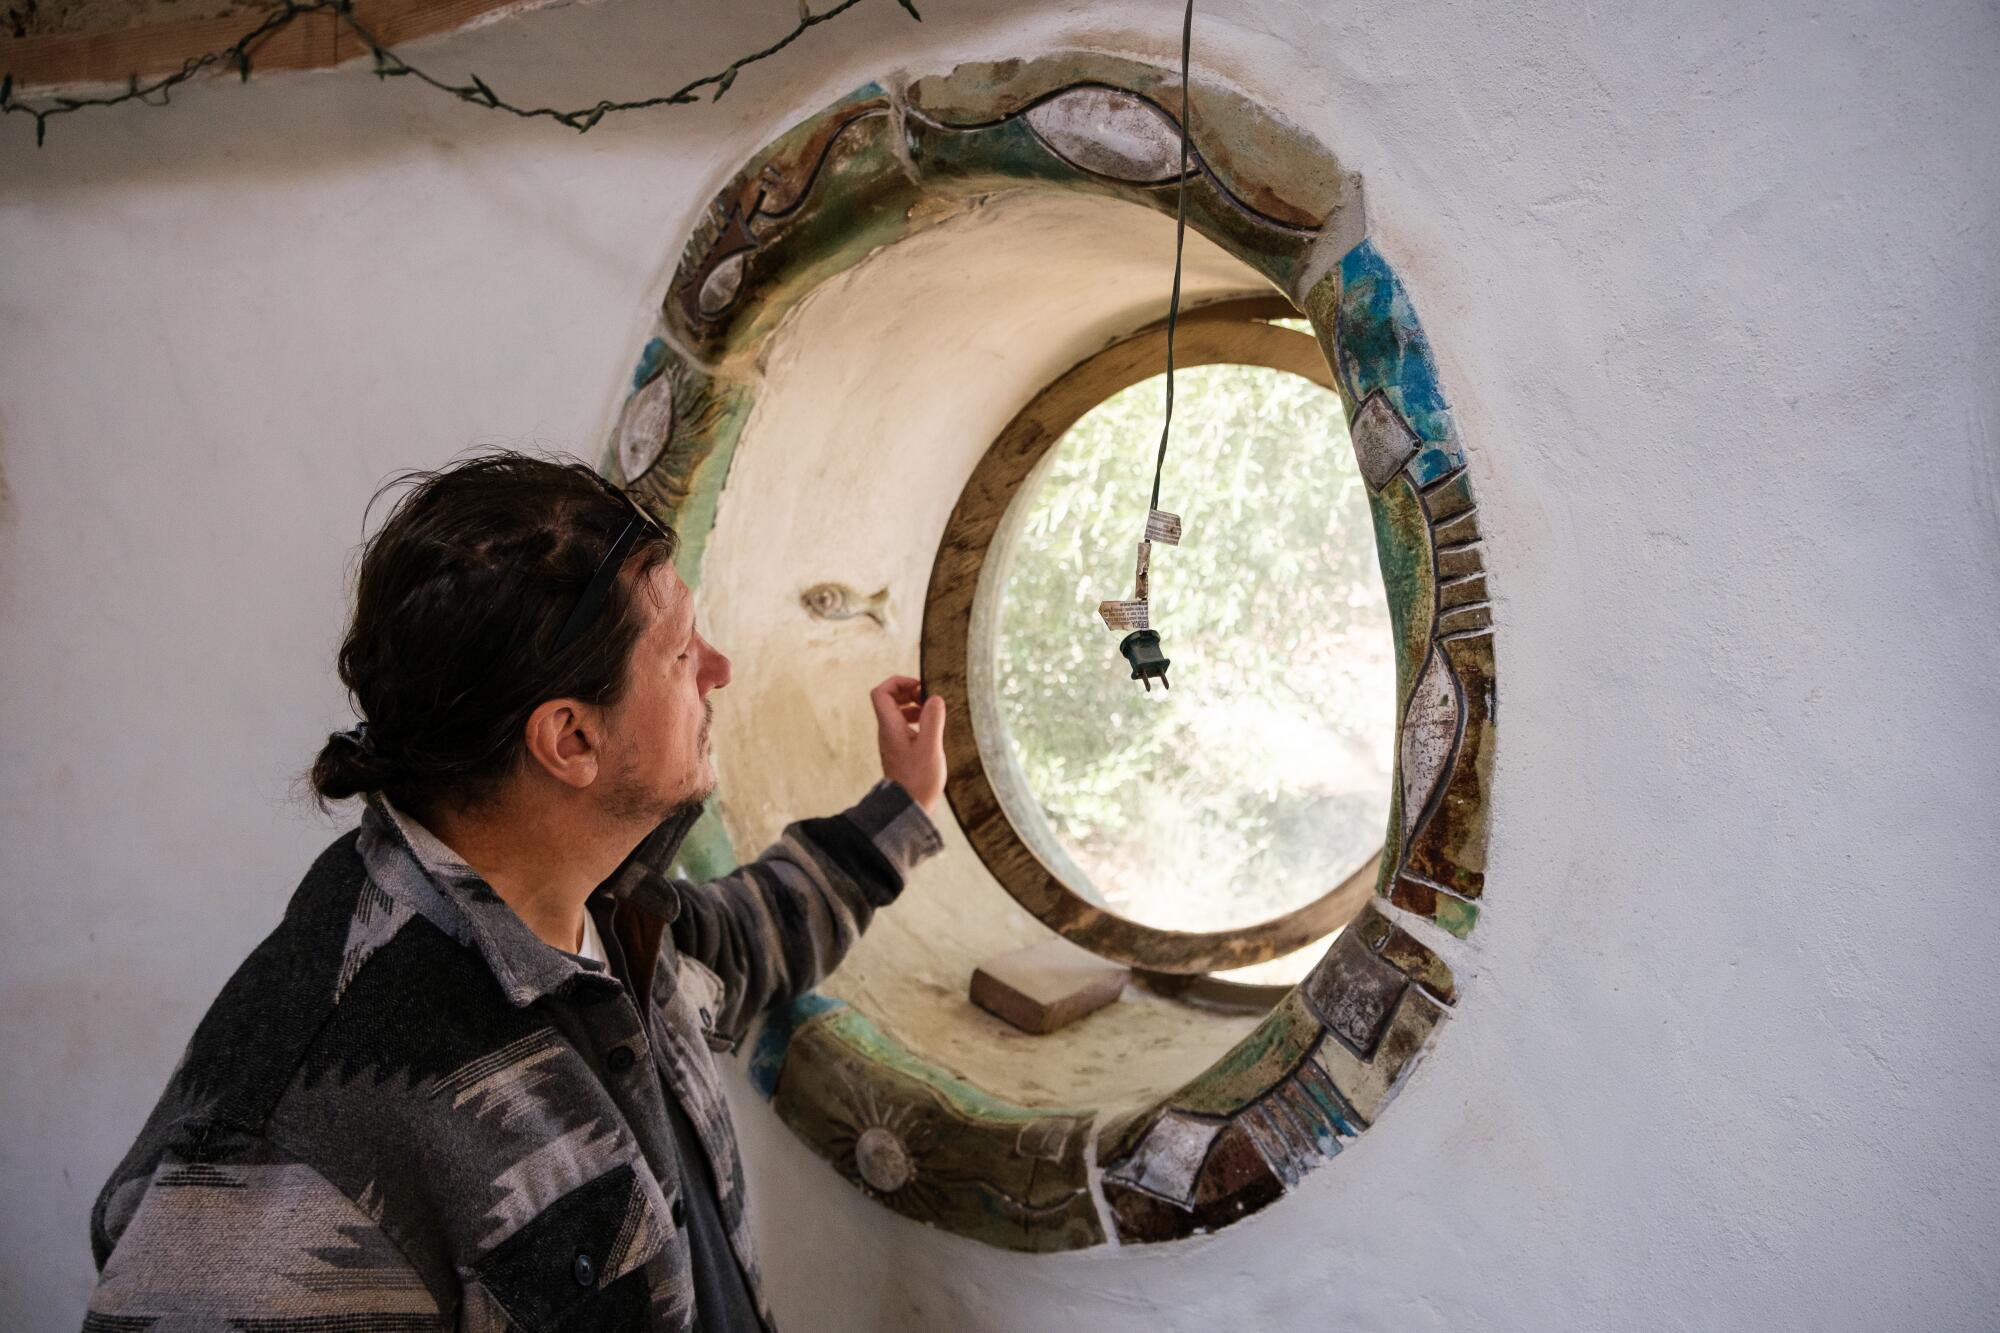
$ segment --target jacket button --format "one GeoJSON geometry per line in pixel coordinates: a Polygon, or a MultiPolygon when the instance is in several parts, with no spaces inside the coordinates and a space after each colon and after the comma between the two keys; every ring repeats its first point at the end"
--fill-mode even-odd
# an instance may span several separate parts
{"type": "Polygon", "coordinates": [[[635,1062],[636,1057],[629,1046],[619,1046],[612,1049],[607,1055],[607,1064],[614,1073],[623,1073],[629,1070],[635,1062]]]}
{"type": "Polygon", "coordinates": [[[684,1194],[675,1196],[670,1208],[670,1214],[673,1225],[678,1228],[684,1224],[686,1210],[685,1197],[684,1194]]]}
{"type": "Polygon", "coordinates": [[[579,1286],[590,1287],[595,1283],[595,1267],[588,1254],[580,1252],[576,1255],[573,1266],[573,1275],[579,1286]]]}

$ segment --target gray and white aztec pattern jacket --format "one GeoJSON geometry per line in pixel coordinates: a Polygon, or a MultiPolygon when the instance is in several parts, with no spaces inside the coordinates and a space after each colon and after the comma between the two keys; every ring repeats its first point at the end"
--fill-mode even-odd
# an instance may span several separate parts
{"type": "Polygon", "coordinates": [[[707,1152],[727,1233],[765,1323],[738,1151],[712,1050],[734,1046],[759,1010],[803,992],[832,970],[915,865],[940,846],[935,828],[901,788],[884,781],[843,815],[794,823],[760,859],[701,886],[666,878],[690,819],[673,819],[651,834],[592,901],[593,914],[652,992],[641,1008],[605,969],[545,945],[480,878],[420,826],[379,803],[315,862],[273,933],[245,961],[205,1016],[143,1132],[97,1198],[91,1236],[102,1277],[84,1324],[86,1331],[226,1329],[328,1333],[687,1330],[695,1315],[688,1242],[681,1225],[681,1168],[664,1096],[677,1097],[707,1152]]]}

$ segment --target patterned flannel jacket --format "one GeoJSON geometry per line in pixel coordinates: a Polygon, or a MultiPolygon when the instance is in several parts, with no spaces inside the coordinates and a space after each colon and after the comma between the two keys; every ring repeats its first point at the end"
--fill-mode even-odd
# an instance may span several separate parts
{"type": "Polygon", "coordinates": [[[592,901],[651,996],[641,1007],[605,969],[542,943],[475,873],[419,825],[379,803],[315,862],[274,931],[235,973],[203,1020],[143,1132],[96,1200],[91,1233],[101,1278],[84,1325],[87,1331],[208,1328],[365,1333],[688,1329],[695,1314],[688,1241],[681,1227],[682,1169],[663,1096],[678,1097],[710,1159],[724,1225],[766,1325],[737,1146],[711,1050],[733,1047],[759,1010],[805,991],[835,967],[878,909],[898,896],[908,870],[939,847],[935,827],[899,786],[883,782],[843,815],[794,823],[760,859],[706,885],[669,880],[665,873],[691,820],[673,819],[649,836],[592,901]]]}

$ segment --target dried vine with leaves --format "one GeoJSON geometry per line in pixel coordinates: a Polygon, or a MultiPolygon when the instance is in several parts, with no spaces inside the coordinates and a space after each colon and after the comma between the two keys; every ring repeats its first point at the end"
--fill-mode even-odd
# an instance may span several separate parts
{"type": "MultiPolygon", "coordinates": [[[[37,146],[44,144],[48,119],[88,109],[137,102],[157,106],[168,104],[173,90],[208,71],[236,70],[245,82],[251,75],[256,47],[276,33],[308,16],[327,14],[366,47],[378,78],[408,77],[473,105],[527,119],[549,119],[583,134],[610,114],[695,103],[701,90],[713,88],[709,101],[723,97],[743,68],[776,55],[818,25],[830,21],[863,1],[844,0],[817,14],[802,0],[797,25],[773,43],[734,61],[720,71],[689,82],[670,92],[629,101],[601,100],[587,107],[566,110],[545,106],[526,107],[504,99],[476,74],[468,74],[466,83],[453,83],[413,64],[383,44],[353,13],[352,0],[284,0],[284,4],[229,46],[188,58],[178,70],[145,83],[135,74],[122,92],[84,97],[58,96],[36,104],[14,99],[12,73],[0,77],[0,113],[33,116],[37,146]]],[[[913,0],[896,1],[913,19],[922,20],[913,0]]]]}

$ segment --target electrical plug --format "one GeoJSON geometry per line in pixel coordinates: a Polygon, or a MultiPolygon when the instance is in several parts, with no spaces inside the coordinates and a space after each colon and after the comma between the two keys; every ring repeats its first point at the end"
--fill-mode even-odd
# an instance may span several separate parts
{"type": "Polygon", "coordinates": [[[1142,681],[1149,693],[1152,679],[1159,678],[1164,688],[1170,689],[1167,673],[1171,661],[1161,650],[1159,632],[1151,629],[1140,629],[1126,635],[1119,645],[1120,651],[1132,668],[1132,679],[1142,681]]]}

